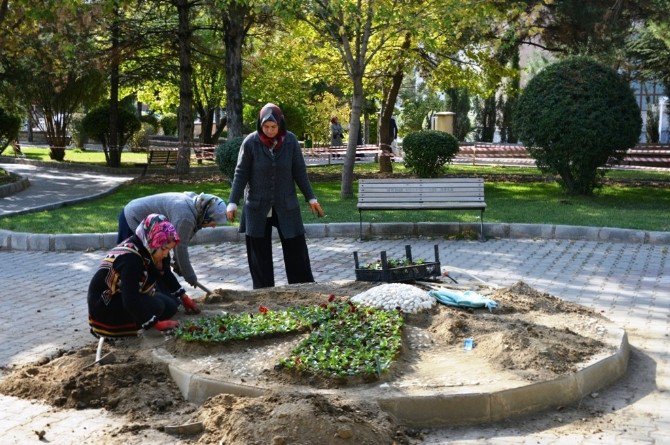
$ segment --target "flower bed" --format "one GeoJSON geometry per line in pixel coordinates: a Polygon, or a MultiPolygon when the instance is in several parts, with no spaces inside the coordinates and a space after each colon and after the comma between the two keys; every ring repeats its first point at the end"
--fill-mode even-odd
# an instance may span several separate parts
{"type": "Polygon", "coordinates": [[[315,306],[296,307],[274,312],[261,305],[257,314],[231,314],[199,319],[185,323],[176,330],[176,337],[184,341],[219,343],[230,341],[252,339],[293,332],[312,331],[307,339],[298,344],[289,357],[281,359],[277,365],[277,369],[329,378],[356,377],[375,379],[388,370],[401,348],[401,332],[404,321],[402,313],[398,311],[387,311],[355,304],[347,300],[339,300],[331,295],[328,302],[315,306]]]}

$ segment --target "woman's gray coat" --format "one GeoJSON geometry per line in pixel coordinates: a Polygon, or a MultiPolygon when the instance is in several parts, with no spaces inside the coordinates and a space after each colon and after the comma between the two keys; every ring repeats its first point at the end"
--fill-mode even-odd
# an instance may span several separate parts
{"type": "Polygon", "coordinates": [[[229,203],[237,204],[244,193],[245,197],[244,208],[240,224],[240,232],[252,237],[263,237],[266,225],[266,219],[271,209],[276,213],[280,231],[285,238],[292,238],[305,233],[300,211],[300,206],[297,196],[296,183],[307,201],[315,198],[307,174],[306,165],[296,136],[288,131],[279,150],[272,151],[262,144],[257,131],[247,136],[242,143],[239,153],[229,203]]]}

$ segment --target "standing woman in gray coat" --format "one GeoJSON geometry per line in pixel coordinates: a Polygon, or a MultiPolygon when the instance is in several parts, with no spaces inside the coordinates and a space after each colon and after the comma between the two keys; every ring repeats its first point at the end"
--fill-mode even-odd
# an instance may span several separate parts
{"type": "Polygon", "coordinates": [[[255,132],[247,136],[242,143],[239,153],[227,210],[228,220],[235,221],[238,202],[244,193],[244,208],[240,224],[240,231],[245,234],[248,261],[254,288],[274,287],[275,283],[272,256],[271,234],[273,226],[277,228],[281,242],[288,283],[314,282],[296,188],[296,184],[308,202],[313,213],[319,217],[323,216],[323,212],[314,194],[308,178],[305,162],[296,136],[287,130],[283,114],[278,106],[268,102],[260,111],[255,132]]]}

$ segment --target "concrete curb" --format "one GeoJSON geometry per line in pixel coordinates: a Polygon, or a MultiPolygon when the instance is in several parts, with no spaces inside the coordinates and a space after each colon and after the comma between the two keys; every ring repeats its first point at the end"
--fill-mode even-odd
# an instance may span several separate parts
{"type": "Polygon", "coordinates": [[[391,413],[410,427],[442,427],[458,425],[489,423],[544,410],[549,408],[570,405],[591,394],[612,384],[624,376],[627,371],[630,348],[625,331],[621,330],[619,346],[615,353],[579,371],[556,379],[494,392],[468,393],[453,395],[433,395],[418,397],[410,397],[402,396],[385,398],[378,401],[382,409],[391,413]]]}
{"type": "MultiPolygon", "coordinates": [[[[519,224],[500,224],[486,223],[484,227],[484,236],[489,239],[546,239],[664,245],[670,245],[670,232],[663,232],[601,227],[519,224]]],[[[0,249],[27,251],[83,251],[113,248],[116,243],[116,233],[74,234],[38,234],[0,230],[0,249]]],[[[462,223],[383,223],[377,224],[367,223],[363,225],[363,238],[401,238],[408,237],[455,238],[461,237],[468,238],[469,234],[478,232],[478,224],[462,223]]],[[[332,238],[359,238],[359,223],[330,223],[328,224],[305,224],[307,239],[332,238]]],[[[228,226],[200,230],[190,244],[210,244],[224,242],[240,242],[244,240],[244,235],[239,233],[236,226],[228,226]]]]}
{"type": "Polygon", "coordinates": [[[0,185],[0,198],[3,198],[19,192],[24,190],[30,186],[30,182],[28,178],[12,173],[8,174],[13,177],[18,177],[18,180],[14,182],[2,185],[0,185]]]}
{"type": "MultiPolygon", "coordinates": [[[[490,423],[552,408],[570,405],[589,395],[610,385],[625,375],[627,371],[630,349],[626,332],[622,329],[617,329],[612,335],[617,346],[616,351],[575,372],[555,379],[497,391],[465,392],[446,394],[437,389],[432,394],[417,396],[407,395],[405,391],[389,390],[392,394],[380,397],[375,400],[383,410],[394,415],[404,426],[416,428],[439,427],[490,423]]],[[[201,376],[175,366],[172,355],[163,349],[153,351],[154,357],[167,364],[170,374],[186,400],[200,405],[210,397],[223,393],[249,397],[257,397],[268,394],[271,389],[223,381],[201,376]]],[[[355,396],[368,400],[374,399],[365,389],[355,391],[355,396]]],[[[271,390],[282,390],[279,386],[271,390]]]]}

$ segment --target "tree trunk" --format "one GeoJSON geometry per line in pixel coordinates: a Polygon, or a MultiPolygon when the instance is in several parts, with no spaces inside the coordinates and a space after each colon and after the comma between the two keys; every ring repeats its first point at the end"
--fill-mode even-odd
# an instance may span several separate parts
{"type": "Polygon", "coordinates": [[[352,100],[351,116],[349,129],[347,150],[343,167],[342,174],[341,198],[353,198],[353,186],[355,158],[356,152],[357,140],[360,128],[360,119],[364,97],[362,75],[355,75],[353,79],[354,89],[352,100]]]}
{"type": "Polygon", "coordinates": [[[107,159],[108,166],[117,168],[120,167],[121,149],[119,145],[118,110],[119,70],[119,8],[118,1],[114,1],[114,18],[111,27],[111,45],[110,90],[109,125],[109,155],[107,159]]]}
{"type": "MultiPolygon", "coordinates": [[[[390,124],[391,118],[394,112],[395,105],[404,76],[404,63],[400,63],[392,77],[391,87],[387,95],[385,96],[380,119],[379,132],[380,149],[383,151],[379,161],[380,172],[385,173],[393,173],[391,158],[392,153],[391,146],[393,141],[390,129],[390,124]]],[[[401,48],[401,55],[409,49],[411,42],[411,35],[407,32],[401,48]]]]}
{"type": "Polygon", "coordinates": [[[228,134],[228,138],[238,137],[243,135],[243,116],[242,112],[243,108],[241,84],[242,86],[242,47],[247,31],[245,28],[245,19],[247,12],[247,7],[236,2],[231,2],[224,17],[224,25],[226,85],[226,93],[227,97],[226,110],[228,134]]]}
{"type": "Polygon", "coordinates": [[[180,78],[179,126],[179,150],[177,158],[176,169],[177,174],[184,175],[188,174],[190,170],[190,159],[193,136],[193,95],[191,75],[192,75],[191,54],[191,42],[192,32],[190,26],[190,9],[192,5],[188,0],[177,0],[176,3],[179,18],[178,27],[180,78]]]}

